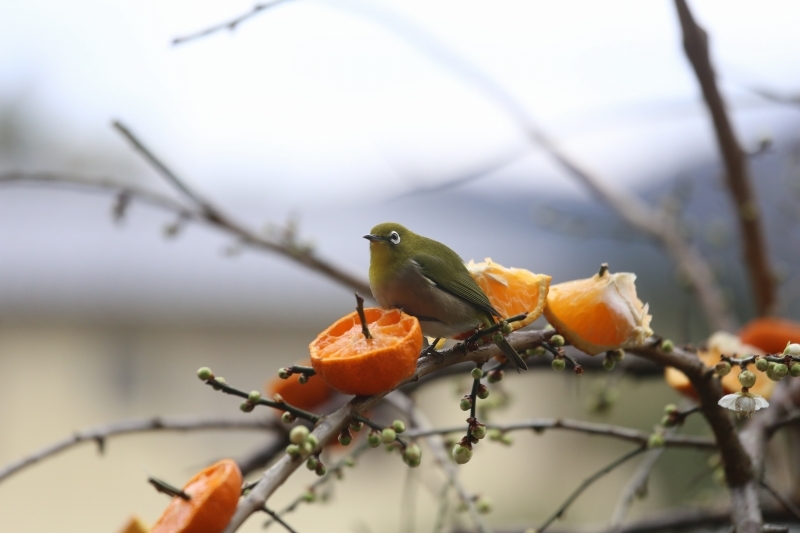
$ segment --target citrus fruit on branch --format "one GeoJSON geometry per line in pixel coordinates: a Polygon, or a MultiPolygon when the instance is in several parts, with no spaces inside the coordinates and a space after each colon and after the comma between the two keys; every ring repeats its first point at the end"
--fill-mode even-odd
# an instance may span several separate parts
{"type": "Polygon", "coordinates": [[[476,263],[472,260],[466,265],[469,272],[489,299],[493,307],[505,318],[512,317],[524,313],[528,315],[522,320],[510,323],[511,329],[516,330],[534,322],[542,313],[546,304],[551,277],[543,274],[535,274],[525,269],[513,268],[506,268],[487,257],[484,262],[476,263]]]}
{"type": "Polygon", "coordinates": [[[648,313],[648,306],[640,301],[636,293],[635,281],[636,277],[633,273],[610,273],[605,263],[598,273],[589,278],[561,283],[550,287],[544,313],[550,324],[574,346],[585,353],[592,355],[620,348],[639,346],[653,333],[649,326],[652,317],[648,313]]]}
{"type": "Polygon", "coordinates": [[[421,329],[417,319],[396,309],[365,308],[364,312],[371,339],[365,338],[358,313],[354,312],[340,319],[321,333],[309,346],[312,365],[318,376],[334,389],[345,394],[370,395],[390,390],[413,375],[422,346],[423,338],[421,329]]]}
{"type": "Polygon", "coordinates": [[[226,527],[234,513],[241,493],[242,475],[236,463],[230,459],[225,459],[200,471],[182,489],[191,498],[187,500],[175,496],[149,533],[220,533],[226,527]]]}

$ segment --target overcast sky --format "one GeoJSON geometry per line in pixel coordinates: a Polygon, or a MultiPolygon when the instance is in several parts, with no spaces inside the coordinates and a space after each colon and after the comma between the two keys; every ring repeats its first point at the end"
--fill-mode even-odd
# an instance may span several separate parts
{"type": "MultiPolygon", "coordinates": [[[[451,180],[479,169],[499,169],[470,187],[488,194],[512,190],[532,197],[544,188],[563,195],[586,195],[528,143],[504,110],[458,73],[471,69],[484,73],[512,97],[574,156],[617,185],[640,189],[673,177],[684,165],[717,157],[713,137],[695,80],[684,57],[673,3],[665,0],[592,1],[290,0],[243,23],[235,32],[225,31],[175,47],[171,40],[243,14],[252,7],[251,1],[138,1],[80,0],[61,2],[0,0],[0,112],[8,114],[13,108],[31,124],[29,156],[0,159],[0,169],[76,170],[89,175],[111,175],[126,179],[152,179],[152,174],[108,124],[120,118],[182,175],[232,211],[280,222],[291,212],[335,211],[370,204],[366,222],[347,216],[353,227],[338,226],[335,217],[310,216],[309,233],[324,243],[330,233],[360,235],[382,216],[376,206],[414,189],[451,180]]],[[[751,147],[767,132],[784,144],[795,140],[800,113],[756,97],[747,88],[762,87],[786,94],[800,93],[800,1],[694,1],[690,5],[711,36],[713,57],[743,143],[751,147]]],[[[35,256],[31,241],[47,234],[51,209],[35,209],[37,196],[0,190],[0,208],[6,205],[5,221],[40,228],[33,235],[17,227],[4,233],[6,269],[24,271],[35,256]],[[13,218],[8,205],[24,200],[32,206],[15,208],[13,218]]],[[[93,236],[91,228],[109,222],[78,204],[60,211],[59,228],[93,261],[116,237],[113,229],[93,236]]],[[[150,264],[161,257],[147,247],[150,264]]],[[[366,256],[350,263],[362,269],[366,256]]],[[[72,255],[77,276],[82,264],[72,255]]],[[[158,238],[143,232],[141,242],[158,238]]]]}

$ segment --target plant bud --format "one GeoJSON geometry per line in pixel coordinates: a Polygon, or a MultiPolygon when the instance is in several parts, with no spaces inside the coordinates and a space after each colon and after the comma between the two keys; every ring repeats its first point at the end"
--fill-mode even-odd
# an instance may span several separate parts
{"type": "Polygon", "coordinates": [[[492,504],[491,500],[487,497],[482,497],[477,500],[475,507],[478,513],[483,514],[487,514],[491,512],[492,508],[492,504]]]}
{"type": "Polygon", "coordinates": [[[565,340],[563,336],[559,334],[556,334],[551,337],[550,336],[549,344],[554,347],[557,348],[564,346],[565,342],[565,340]]]}
{"type": "Polygon", "coordinates": [[[349,430],[346,428],[341,431],[338,437],[338,442],[343,446],[348,446],[352,441],[352,436],[349,430]]]}
{"type": "Polygon", "coordinates": [[[495,428],[488,430],[487,434],[489,439],[490,440],[495,441],[499,441],[502,437],[503,434],[502,431],[496,428],[495,428]]]}
{"type": "Polygon", "coordinates": [[[534,357],[537,356],[542,356],[546,354],[547,353],[545,349],[541,346],[537,346],[537,347],[531,349],[527,349],[526,351],[526,355],[534,357]]]}
{"type": "Polygon", "coordinates": [[[403,421],[399,420],[394,420],[392,424],[392,429],[398,434],[403,433],[406,429],[405,423],[403,421]]]}
{"type": "Polygon", "coordinates": [[[796,377],[800,376],[800,364],[798,363],[793,363],[789,368],[789,373],[792,377],[796,377]]]}
{"type": "Polygon", "coordinates": [[[664,412],[667,414],[677,413],[678,411],[678,407],[674,404],[669,404],[665,406],[664,412]]]}
{"type": "Polygon", "coordinates": [[[458,443],[453,447],[452,454],[453,458],[457,464],[466,464],[471,459],[472,455],[472,449],[458,443]]]}
{"type": "Polygon", "coordinates": [[[616,362],[611,357],[607,357],[603,359],[602,365],[605,370],[609,371],[613,370],[616,364],[616,362]]]}
{"type": "Polygon", "coordinates": [[[661,342],[660,346],[662,351],[666,353],[670,353],[673,351],[674,347],[674,342],[669,339],[663,339],[661,342]]]}
{"type": "Polygon", "coordinates": [[[313,456],[312,456],[307,459],[306,464],[307,469],[312,471],[316,470],[317,466],[318,466],[319,462],[317,458],[313,456]]]}
{"type": "Polygon", "coordinates": [[[466,411],[470,410],[472,406],[472,402],[470,398],[467,396],[461,399],[460,404],[460,408],[462,411],[466,411]]]}
{"type": "Polygon", "coordinates": [[[408,461],[414,461],[418,464],[421,458],[421,451],[420,447],[416,444],[409,444],[402,453],[404,458],[408,461]]]}
{"type": "Polygon", "coordinates": [[[384,428],[381,433],[381,439],[384,444],[389,444],[395,441],[397,437],[396,432],[391,428],[384,428]]]}
{"type": "Polygon", "coordinates": [[[496,383],[502,380],[503,376],[503,371],[501,370],[493,370],[487,373],[487,382],[490,383],[496,383]]]}
{"type": "Polygon", "coordinates": [[[492,335],[492,339],[495,344],[499,344],[503,342],[504,338],[503,334],[500,332],[496,332],[492,335]]]}
{"type": "Polygon", "coordinates": [[[618,349],[608,352],[613,360],[616,362],[621,362],[625,357],[625,351],[621,349],[618,349]]]}
{"type": "Polygon", "coordinates": [[[307,454],[311,454],[314,450],[314,448],[310,442],[306,441],[305,441],[300,445],[303,453],[307,454]]]}
{"type": "Polygon", "coordinates": [[[301,454],[301,451],[299,447],[295,444],[291,444],[286,447],[286,451],[287,455],[288,455],[294,459],[298,458],[301,454]]]}
{"type": "Polygon", "coordinates": [[[664,427],[668,427],[666,428],[672,427],[676,425],[676,421],[672,416],[666,415],[661,418],[660,424],[664,427]]]}
{"type": "Polygon", "coordinates": [[[305,442],[309,444],[312,448],[316,448],[319,444],[319,441],[315,434],[309,434],[308,435],[305,440],[305,442]]]}
{"type": "Polygon", "coordinates": [[[766,359],[762,358],[758,358],[755,363],[755,366],[758,371],[764,372],[768,369],[769,363],[766,359]]]}
{"type": "Polygon", "coordinates": [[[788,367],[781,363],[771,363],[767,370],[767,375],[771,380],[775,381],[779,381],[788,374],[788,367]]]}
{"type": "Polygon", "coordinates": [[[281,418],[282,422],[286,424],[290,424],[294,422],[296,418],[293,414],[287,411],[282,414],[281,418]]]}
{"type": "Polygon", "coordinates": [[[226,381],[225,378],[220,376],[221,377],[214,377],[214,381],[217,382],[212,384],[212,388],[215,390],[222,390],[222,385],[226,385],[226,381]]]}
{"type": "Polygon", "coordinates": [[[281,379],[288,379],[292,374],[291,370],[288,368],[280,368],[278,372],[278,377],[281,379]]]}
{"type": "Polygon", "coordinates": [[[659,433],[654,433],[649,436],[647,446],[649,448],[663,447],[664,443],[664,436],[659,433]]]}
{"type": "Polygon", "coordinates": [[[471,376],[473,380],[478,380],[482,378],[483,376],[483,372],[480,368],[476,367],[477,368],[473,368],[471,372],[471,376]]]}
{"type": "Polygon", "coordinates": [[[504,445],[508,446],[512,445],[514,441],[512,436],[506,433],[502,433],[500,437],[499,442],[504,445]]]}
{"type": "Polygon", "coordinates": [[[247,401],[246,401],[240,404],[240,410],[243,412],[252,412],[254,408],[253,404],[247,401]]]}
{"type": "Polygon", "coordinates": [[[299,425],[292,428],[290,432],[289,437],[291,443],[299,445],[305,442],[309,435],[309,431],[307,427],[299,425]]]}
{"type": "Polygon", "coordinates": [[[783,353],[785,355],[796,356],[800,356],[800,344],[792,343],[788,343],[783,353]]]}
{"type": "Polygon", "coordinates": [[[248,401],[252,403],[258,403],[261,399],[261,394],[258,390],[254,390],[249,393],[248,397],[248,401]]]}
{"type": "Polygon", "coordinates": [[[307,491],[303,493],[302,498],[306,503],[313,503],[316,499],[316,498],[315,494],[310,491],[307,491]]]}
{"type": "Polygon", "coordinates": [[[363,428],[363,422],[356,420],[354,420],[350,422],[349,426],[352,431],[356,432],[360,432],[363,428]]]}
{"type": "Polygon", "coordinates": [[[486,399],[490,396],[490,392],[486,386],[482,385],[478,388],[477,394],[478,398],[482,399],[486,399]]]}
{"type": "Polygon", "coordinates": [[[476,439],[481,440],[486,436],[487,432],[486,426],[482,424],[474,425],[470,430],[470,435],[476,439]]]}
{"type": "Polygon", "coordinates": [[[512,325],[506,322],[502,325],[501,329],[502,333],[506,335],[510,334],[513,330],[513,329],[512,325]]]}
{"type": "Polygon", "coordinates": [[[730,373],[731,369],[731,364],[726,361],[721,361],[716,364],[715,369],[717,373],[720,377],[723,377],[730,373]]]}
{"type": "Polygon", "coordinates": [[[308,377],[307,375],[303,374],[301,374],[298,378],[298,382],[302,385],[307,383],[309,378],[308,377]]]}
{"type": "Polygon", "coordinates": [[[560,358],[557,358],[552,361],[551,365],[552,369],[558,372],[560,372],[564,370],[566,365],[564,360],[560,358]]]}
{"type": "Polygon", "coordinates": [[[197,377],[203,381],[207,381],[214,378],[214,374],[209,367],[200,367],[197,372],[197,377]]]}
{"type": "Polygon", "coordinates": [[[327,471],[327,469],[325,465],[320,462],[316,467],[315,469],[315,473],[320,477],[325,475],[327,471]]]}
{"type": "Polygon", "coordinates": [[[367,440],[369,446],[374,448],[378,447],[381,443],[382,438],[381,437],[381,433],[376,430],[371,430],[368,435],[367,440]]]}
{"type": "Polygon", "coordinates": [[[755,374],[749,371],[743,371],[738,375],[738,379],[741,385],[746,388],[752,388],[756,382],[756,378],[755,374]]]}

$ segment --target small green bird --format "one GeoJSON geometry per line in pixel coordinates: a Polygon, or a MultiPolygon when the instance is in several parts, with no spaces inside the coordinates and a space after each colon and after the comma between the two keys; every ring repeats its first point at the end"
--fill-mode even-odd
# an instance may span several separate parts
{"type": "MultiPolygon", "coordinates": [[[[495,317],[502,318],[479,286],[473,279],[461,258],[452,250],[443,244],[415,233],[396,223],[387,222],[375,226],[365,238],[369,240],[371,256],[369,275],[371,289],[379,304],[385,308],[398,308],[418,319],[424,334],[430,337],[452,337],[495,324],[495,317]]],[[[504,337],[498,344],[504,355],[518,369],[527,369],[526,364],[504,337]]]]}

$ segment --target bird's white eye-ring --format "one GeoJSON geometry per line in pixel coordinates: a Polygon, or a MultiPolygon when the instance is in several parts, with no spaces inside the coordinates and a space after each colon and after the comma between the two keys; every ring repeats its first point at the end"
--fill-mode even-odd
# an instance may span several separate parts
{"type": "Polygon", "coordinates": [[[400,243],[401,239],[400,235],[396,231],[392,231],[389,236],[389,240],[392,244],[396,245],[400,243]]]}

